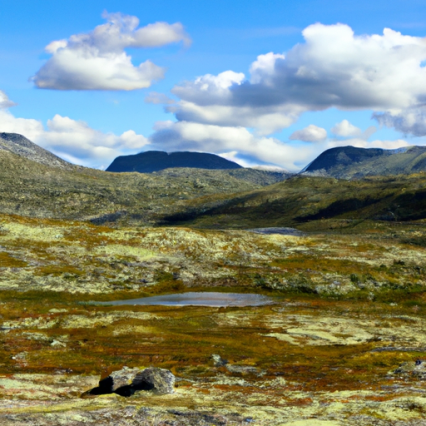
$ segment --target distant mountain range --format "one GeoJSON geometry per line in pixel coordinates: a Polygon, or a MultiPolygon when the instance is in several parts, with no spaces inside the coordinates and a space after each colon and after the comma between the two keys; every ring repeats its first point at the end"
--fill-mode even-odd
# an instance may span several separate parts
{"type": "MultiPolygon", "coordinates": [[[[358,179],[370,176],[406,175],[426,171],[426,147],[420,146],[412,146],[391,150],[376,148],[369,149],[348,146],[333,148],[326,150],[300,172],[304,175],[331,177],[345,179],[358,179]]],[[[188,176],[192,173],[198,173],[189,169],[210,170],[230,170],[228,172],[242,170],[234,177],[262,186],[278,182],[293,175],[285,171],[276,172],[245,169],[236,163],[210,153],[192,152],[178,152],[168,153],[161,151],[147,151],[135,155],[121,156],[117,157],[106,170],[110,172],[164,173],[170,170],[172,175],[181,174],[188,176]]],[[[39,146],[20,134],[12,133],[0,133],[0,151],[7,151],[46,166],[68,170],[79,170],[85,168],[71,164],[39,146]]]]}
{"type": "Polygon", "coordinates": [[[236,163],[225,159],[217,155],[208,153],[194,152],[175,152],[169,153],[161,151],[147,151],[135,155],[121,156],[116,158],[106,170],[109,172],[131,172],[150,173],[170,168],[190,168],[213,169],[238,169],[242,167],[236,163]]]}
{"type": "Polygon", "coordinates": [[[426,170],[426,147],[420,146],[413,146],[390,150],[375,148],[367,149],[347,146],[332,148],[325,151],[321,154],[302,171],[302,173],[320,176],[348,179],[355,179],[367,176],[382,176],[407,174],[411,174],[426,170]]]}

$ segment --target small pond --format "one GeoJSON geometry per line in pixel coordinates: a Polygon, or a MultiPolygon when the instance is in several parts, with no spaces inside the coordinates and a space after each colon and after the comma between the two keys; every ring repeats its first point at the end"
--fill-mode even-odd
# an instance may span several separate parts
{"type": "Polygon", "coordinates": [[[266,228],[259,228],[247,229],[247,231],[260,234],[267,234],[265,235],[275,234],[293,236],[300,236],[298,237],[305,235],[305,233],[301,231],[294,228],[284,227],[270,227],[266,228]]]}
{"type": "Polygon", "coordinates": [[[198,306],[221,307],[229,307],[260,306],[274,303],[274,299],[266,296],[255,294],[224,293],[214,292],[188,292],[186,293],[165,295],[125,300],[106,302],[99,302],[96,304],[111,305],[152,305],[175,306],[198,306]]]}

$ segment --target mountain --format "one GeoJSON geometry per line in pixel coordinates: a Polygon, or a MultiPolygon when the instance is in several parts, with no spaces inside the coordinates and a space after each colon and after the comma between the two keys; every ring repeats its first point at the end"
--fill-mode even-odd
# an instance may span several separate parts
{"type": "Polygon", "coordinates": [[[196,152],[175,152],[169,153],[161,151],[147,151],[135,155],[121,156],[117,157],[106,170],[109,172],[129,172],[150,173],[170,168],[178,168],[182,167],[189,168],[212,169],[238,169],[242,167],[236,163],[225,159],[219,156],[213,154],[196,152]]]}
{"type": "Polygon", "coordinates": [[[14,133],[0,133],[0,150],[8,151],[35,162],[48,166],[70,170],[77,167],[63,160],[55,155],[32,142],[22,135],[14,133]]]}
{"type": "Polygon", "coordinates": [[[416,173],[422,171],[426,171],[426,147],[418,146],[413,146],[390,150],[375,148],[367,149],[347,146],[328,149],[321,154],[302,171],[302,173],[346,179],[359,178],[366,176],[376,176],[380,175],[384,176],[416,173]]]}

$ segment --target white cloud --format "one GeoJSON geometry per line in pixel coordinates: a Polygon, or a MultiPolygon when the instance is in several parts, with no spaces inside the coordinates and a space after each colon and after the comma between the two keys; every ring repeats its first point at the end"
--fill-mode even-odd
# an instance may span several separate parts
{"type": "Polygon", "coordinates": [[[141,135],[136,134],[133,130],[129,130],[119,135],[112,133],[104,133],[90,127],[87,123],[58,115],[49,120],[45,127],[42,122],[34,119],[18,118],[14,116],[6,109],[0,109],[0,132],[20,133],[32,141],[70,162],[91,167],[97,167],[110,162],[119,155],[140,152],[143,147],[149,143],[148,139],[141,135]]]}
{"type": "Polygon", "coordinates": [[[296,171],[300,170],[302,164],[307,163],[312,156],[312,152],[316,151],[311,144],[303,147],[298,147],[283,143],[276,138],[255,136],[243,127],[228,127],[181,121],[182,122],[165,122],[157,123],[157,131],[150,137],[151,147],[168,151],[182,150],[203,151],[219,154],[235,161],[242,165],[256,165],[264,163],[282,167],[288,170],[296,171]]]}
{"type": "Polygon", "coordinates": [[[336,136],[349,137],[356,137],[361,135],[363,131],[359,128],[351,124],[348,120],[344,119],[340,123],[336,123],[336,125],[331,129],[332,133],[336,135],[336,136]]]}
{"type": "Polygon", "coordinates": [[[133,66],[130,56],[125,53],[124,48],[147,48],[163,46],[167,44],[181,42],[187,45],[191,42],[180,23],[170,24],[163,22],[154,23],[138,29],[139,21],[136,17],[118,13],[112,14],[104,13],[103,17],[107,20],[106,24],[97,26],[94,30],[88,33],[73,35],[67,40],[59,40],[51,42],[45,50],[53,55],[32,78],[37,87],[45,89],[68,90],[132,90],[146,88],[164,76],[164,69],[147,60],[138,66],[133,66]]]}
{"type": "Polygon", "coordinates": [[[358,138],[353,138],[340,141],[333,140],[329,140],[322,146],[322,150],[342,146],[352,146],[362,148],[371,148],[394,149],[409,146],[406,140],[401,139],[393,140],[377,140],[369,142],[364,139],[358,138]]]}
{"type": "Polygon", "coordinates": [[[12,102],[4,92],[0,90],[0,110],[9,108],[16,105],[14,102],[12,102]]]}
{"type": "Polygon", "coordinates": [[[355,35],[349,26],[340,24],[326,26],[318,23],[307,27],[303,32],[305,42],[296,45],[284,55],[271,52],[261,56],[250,66],[250,78],[246,79],[245,74],[228,71],[214,76],[209,74],[175,87],[172,92],[181,99],[178,104],[168,109],[181,121],[191,121],[222,126],[241,126],[253,128],[260,134],[267,135],[293,124],[303,112],[323,110],[332,107],[348,110],[370,109],[382,111],[412,107],[426,100],[426,68],[421,65],[426,59],[426,38],[407,36],[387,28],[382,35],[355,35]]]}
{"type": "Polygon", "coordinates": [[[154,104],[167,105],[174,104],[176,101],[172,99],[166,95],[162,93],[156,92],[150,92],[145,98],[145,102],[154,104]]]}
{"type": "Polygon", "coordinates": [[[301,130],[296,131],[291,134],[289,138],[291,140],[297,140],[307,142],[315,142],[324,141],[327,137],[327,132],[325,129],[311,124],[305,128],[301,130]]]}

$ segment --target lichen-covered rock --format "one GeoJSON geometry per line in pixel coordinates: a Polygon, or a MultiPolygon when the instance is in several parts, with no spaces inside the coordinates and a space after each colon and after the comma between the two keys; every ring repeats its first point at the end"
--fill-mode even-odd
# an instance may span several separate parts
{"type": "Polygon", "coordinates": [[[155,368],[147,368],[137,374],[133,380],[132,384],[132,388],[136,390],[145,390],[152,391],[159,394],[169,394],[174,393],[175,376],[167,369],[155,368]]]}
{"type": "Polygon", "coordinates": [[[415,376],[418,378],[422,379],[426,379],[426,361],[422,360],[417,360],[415,361],[410,361],[402,363],[398,368],[391,372],[391,374],[401,374],[405,375],[410,374],[415,376]]]}
{"type": "Polygon", "coordinates": [[[116,393],[123,396],[130,396],[139,391],[151,391],[160,394],[169,394],[174,392],[175,376],[169,370],[158,368],[146,368],[144,369],[123,367],[121,370],[115,371],[107,377],[99,382],[99,387],[91,390],[90,394],[101,394],[116,393]]]}
{"type": "Polygon", "coordinates": [[[131,385],[133,381],[136,376],[141,370],[138,368],[129,368],[125,366],[120,370],[115,371],[107,377],[99,382],[99,386],[100,390],[104,393],[110,393],[114,392],[123,387],[131,385]]]}

